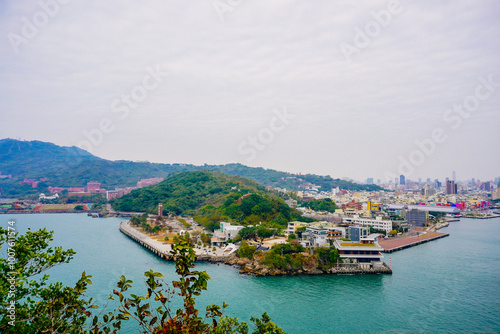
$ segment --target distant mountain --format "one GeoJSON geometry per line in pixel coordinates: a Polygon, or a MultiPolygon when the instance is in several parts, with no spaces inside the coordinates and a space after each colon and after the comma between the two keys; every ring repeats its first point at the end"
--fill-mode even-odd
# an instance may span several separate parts
{"type": "Polygon", "coordinates": [[[63,147],[50,143],[38,141],[22,141],[11,139],[1,139],[0,144],[0,171],[3,175],[12,174],[12,179],[4,179],[0,180],[1,195],[10,197],[33,194],[43,191],[49,186],[84,186],[87,182],[94,181],[101,182],[103,188],[112,189],[116,187],[133,186],[142,178],[161,177],[166,177],[172,173],[181,171],[212,170],[232,175],[238,175],[252,179],[263,185],[297,190],[306,185],[313,184],[320,186],[320,190],[328,191],[336,187],[354,190],[381,190],[377,185],[362,185],[325,176],[311,175],[298,175],[269,169],[248,167],[240,164],[214,165],[197,166],[188,164],[170,164],[124,161],[113,161],[102,159],[76,147],[63,147]],[[40,183],[37,189],[33,189],[28,185],[18,185],[25,178],[37,179],[44,178],[50,179],[40,183]]]}

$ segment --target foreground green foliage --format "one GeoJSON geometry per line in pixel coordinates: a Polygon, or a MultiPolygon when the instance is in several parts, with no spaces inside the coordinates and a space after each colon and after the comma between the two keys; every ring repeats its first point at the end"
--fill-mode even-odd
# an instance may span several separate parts
{"type": "MultiPolygon", "coordinates": [[[[311,251],[306,249],[295,240],[293,240],[289,243],[275,245],[261,256],[254,255],[261,264],[265,265],[269,268],[273,268],[286,271],[311,270],[317,270],[326,271],[341,262],[338,251],[335,247],[316,247],[311,251]]],[[[248,250],[249,246],[246,246],[244,251],[236,253],[240,257],[253,258],[245,255],[250,253],[248,250]]]]}
{"type": "MultiPolygon", "coordinates": [[[[74,287],[67,287],[60,283],[47,284],[48,275],[38,276],[55,265],[69,262],[75,253],[73,250],[63,250],[59,247],[54,248],[49,246],[53,233],[44,229],[35,232],[29,231],[24,236],[0,228],[0,249],[9,248],[8,256],[0,258],[0,333],[118,333],[123,321],[136,320],[144,333],[200,333],[217,334],[230,333],[249,334],[249,324],[227,316],[223,316],[228,305],[208,305],[203,316],[196,307],[195,298],[207,289],[207,284],[210,277],[205,271],[192,270],[194,266],[195,254],[188,234],[179,237],[177,243],[173,245],[172,255],[175,260],[175,268],[179,279],[172,281],[172,288],[165,282],[161,273],[150,271],[144,273],[146,287],[145,296],[127,294],[133,283],[122,275],[109,299],[117,299],[119,306],[114,311],[106,313],[102,310],[96,314],[97,306],[89,299],[85,299],[85,293],[91,277],[84,272],[74,287]],[[182,307],[174,311],[169,306],[175,296],[180,296],[183,301],[182,307]],[[14,305],[15,311],[10,313],[9,306],[14,305]],[[13,274],[15,279],[9,280],[13,274]]],[[[253,334],[275,333],[285,333],[264,313],[261,318],[250,318],[255,326],[253,334]]]]}
{"type": "Polygon", "coordinates": [[[0,228],[0,248],[9,255],[0,259],[0,333],[76,333],[82,331],[95,306],[91,299],[87,300],[83,297],[92,277],[84,272],[74,287],[65,286],[61,283],[47,283],[48,275],[39,276],[47,270],[59,264],[68,263],[75,253],[72,249],[64,250],[60,247],[50,247],[49,243],[52,239],[53,233],[43,229],[35,232],[29,231],[22,235],[0,228]]]}

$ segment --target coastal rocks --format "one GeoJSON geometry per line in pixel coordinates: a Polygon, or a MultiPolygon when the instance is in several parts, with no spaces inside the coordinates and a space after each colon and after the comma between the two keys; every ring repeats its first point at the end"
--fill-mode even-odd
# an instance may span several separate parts
{"type": "Polygon", "coordinates": [[[256,276],[272,276],[295,275],[311,275],[334,274],[392,274],[392,270],[384,263],[378,267],[368,267],[355,264],[340,264],[339,266],[331,268],[325,271],[315,268],[304,268],[296,270],[292,269],[288,270],[284,270],[275,268],[270,268],[267,266],[262,264],[257,260],[252,260],[245,258],[235,258],[225,262],[227,264],[241,268],[240,269],[239,273],[256,276]]]}

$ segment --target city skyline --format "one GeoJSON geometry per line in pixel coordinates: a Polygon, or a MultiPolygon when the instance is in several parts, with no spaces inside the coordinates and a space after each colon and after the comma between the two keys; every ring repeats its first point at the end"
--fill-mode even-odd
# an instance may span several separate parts
{"type": "Polygon", "coordinates": [[[238,163],[294,173],[328,175],[337,178],[348,177],[363,183],[368,177],[385,182],[405,174],[406,180],[453,178],[455,170],[457,181],[471,179],[492,180],[499,176],[500,158],[494,152],[500,137],[497,127],[500,122],[500,78],[499,67],[500,41],[496,35],[500,28],[498,1],[456,1],[452,5],[426,1],[373,1],[368,3],[336,2],[298,3],[293,1],[224,3],[217,1],[192,4],[154,0],[147,6],[130,1],[89,2],[46,0],[41,2],[5,1],[0,4],[1,60],[0,80],[2,107],[0,137],[51,142],[63,146],[78,146],[104,159],[196,164],[238,163]]]}

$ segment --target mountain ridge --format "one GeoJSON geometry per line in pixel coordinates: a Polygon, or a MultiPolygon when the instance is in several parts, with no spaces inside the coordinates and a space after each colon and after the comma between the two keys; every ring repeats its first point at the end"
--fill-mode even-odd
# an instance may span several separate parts
{"type": "Polygon", "coordinates": [[[205,165],[201,166],[177,163],[173,164],[142,162],[135,162],[127,160],[118,160],[114,161],[103,159],[77,147],[59,146],[55,144],[41,141],[22,141],[8,138],[0,140],[0,173],[5,174],[12,174],[12,179],[1,179],[2,196],[12,197],[33,194],[43,191],[49,186],[82,186],[91,181],[97,181],[102,183],[103,188],[111,189],[117,187],[134,186],[139,179],[155,177],[166,177],[174,172],[201,170],[212,170],[231,175],[236,175],[253,179],[262,185],[297,190],[304,184],[314,184],[320,186],[320,190],[328,191],[336,187],[353,190],[378,190],[383,189],[375,185],[363,185],[330,177],[311,174],[300,175],[259,167],[250,167],[237,163],[221,165],[205,165]],[[38,191],[18,183],[25,178],[49,178],[48,182],[40,182],[38,191]]]}

